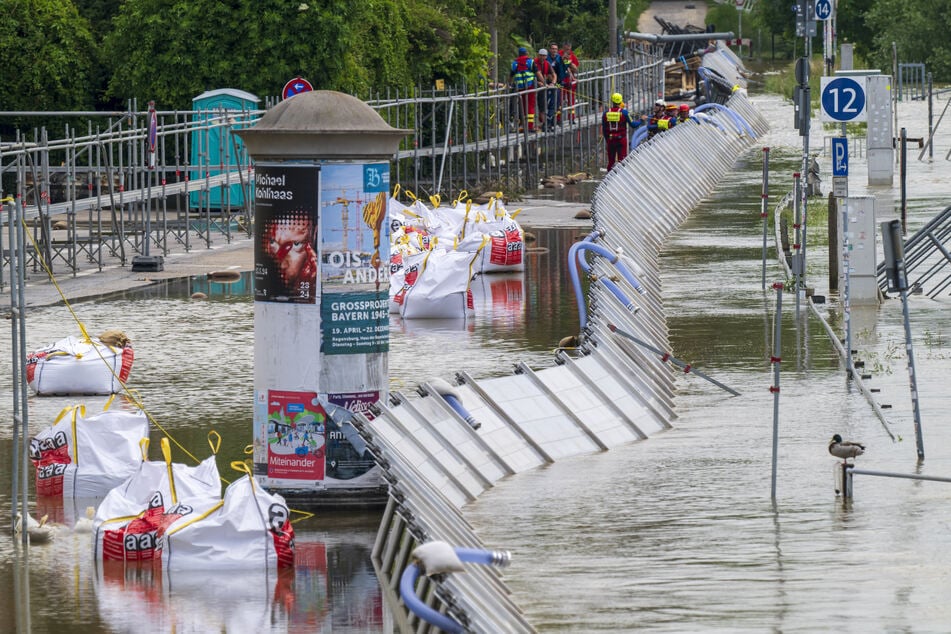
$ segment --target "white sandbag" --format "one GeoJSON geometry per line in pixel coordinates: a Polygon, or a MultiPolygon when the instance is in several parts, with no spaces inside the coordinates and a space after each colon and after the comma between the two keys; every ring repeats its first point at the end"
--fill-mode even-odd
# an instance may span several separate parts
{"type": "Polygon", "coordinates": [[[171,462],[171,453],[167,438],[162,438],[163,461],[141,460],[135,473],[120,485],[109,492],[98,508],[93,521],[95,537],[95,556],[97,560],[112,561],[145,561],[161,558],[157,544],[160,537],[171,524],[182,517],[193,518],[208,512],[221,502],[221,484],[215,456],[211,455],[195,467],[171,462]]]}
{"type": "Polygon", "coordinates": [[[69,336],[31,354],[27,358],[26,370],[28,385],[39,395],[69,394],[104,395],[120,392],[130,373],[134,356],[131,344],[120,346],[106,344],[95,338],[78,338],[69,336]]]}
{"type": "Polygon", "coordinates": [[[420,266],[418,277],[412,285],[405,284],[401,293],[397,295],[396,300],[400,305],[400,314],[405,319],[464,319],[475,312],[469,283],[473,275],[473,262],[482,251],[474,253],[455,251],[446,251],[437,249],[429,252],[420,266]]]}
{"type": "Polygon", "coordinates": [[[478,262],[476,268],[478,273],[493,273],[520,272],[524,270],[524,234],[518,222],[499,206],[497,215],[493,216],[481,212],[473,216],[473,220],[466,229],[467,235],[474,233],[488,236],[490,241],[478,262]]]}
{"type": "Polygon", "coordinates": [[[135,473],[141,460],[140,442],[149,436],[149,420],[141,410],[125,411],[109,408],[111,399],[102,413],[86,417],[85,406],[72,406],[64,409],[51,426],[30,440],[30,457],[35,467],[37,495],[70,498],[100,498],[135,473]]]}
{"type": "Polygon", "coordinates": [[[283,497],[265,492],[248,474],[228,485],[222,504],[202,517],[179,519],[168,528],[160,538],[163,566],[169,569],[218,569],[259,568],[273,569],[293,567],[294,561],[294,532],[290,520],[290,513],[283,497]]]}

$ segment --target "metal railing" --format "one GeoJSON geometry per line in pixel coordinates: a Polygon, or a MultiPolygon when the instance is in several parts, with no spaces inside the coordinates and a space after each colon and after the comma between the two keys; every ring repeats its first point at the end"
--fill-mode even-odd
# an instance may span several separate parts
{"type": "MultiPolygon", "coordinates": [[[[903,244],[905,270],[910,282],[909,289],[919,289],[932,299],[951,287],[951,269],[947,268],[951,261],[951,205],[937,215],[903,244]],[[926,291],[924,287],[929,284],[933,285],[926,291]],[[913,271],[917,276],[911,282],[913,271]]],[[[884,294],[888,286],[884,261],[876,269],[879,287],[884,294]]]]}
{"type": "MultiPolygon", "coordinates": [[[[11,192],[23,206],[23,218],[31,227],[25,256],[29,270],[75,274],[84,269],[126,264],[151,250],[166,255],[173,249],[210,248],[214,240],[251,236],[253,217],[253,167],[235,131],[253,124],[266,110],[229,110],[157,111],[154,118],[131,103],[127,112],[0,112],[0,120],[60,117],[67,122],[60,138],[42,126],[0,142],[0,199],[11,192]]],[[[600,113],[612,92],[622,92],[632,110],[645,110],[663,90],[663,60],[654,46],[628,50],[623,57],[585,63],[574,91],[554,88],[565,100],[553,131],[529,132],[526,126],[518,127],[518,95],[502,87],[470,93],[452,90],[375,96],[367,102],[392,126],[413,130],[413,135],[402,142],[392,171],[393,181],[425,198],[436,193],[451,199],[464,190],[502,190],[511,195],[537,188],[541,177],[595,169],[601,152],[600,113]]],[[[0,240],[0,279],[10,260],[0,240]]],[[[535,91],[542,98],[547,88],[535,91]]]]}

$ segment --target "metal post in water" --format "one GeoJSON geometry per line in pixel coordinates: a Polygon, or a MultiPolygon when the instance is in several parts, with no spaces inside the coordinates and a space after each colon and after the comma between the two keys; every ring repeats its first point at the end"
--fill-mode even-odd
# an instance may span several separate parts
{"type": "Polygon", "coordinates": [[[781,351],[782,296],[784,287],[781,282],[773,283],[773,289],[777,291],[776,316],[774,330],[774,339],[773,354],[770,361],[773,366],[774,378],[774,384],[769,388],[774,397],[773,418],[772,457],[771,490],[771,497],[774,501],[776,497],[779,416],[780,371],[781,351]]]}
{"type": "Polygon", "coordinates": [[[907,190],[906,186],[907,168],[907,131],[905,127],[900,128],[900,201],[902,234],[907,234],[907,190]]]}
{"type": "Polygon", "coordinates": [[[25,344],[26,340],[25,321],[25,276],[26,270],[25,245],[26,241],[21,200],[18,196],[8,215],[11,283],[12,367],[14,433],[13,452],[14,456],[13,475],[12,518],[14,522],[18,507],[22,514],[21,543],[25,549],[28,545],[28,534],[25,529],[28,512],[28,461],[26,457],[29,424],[26,377],[23,371],[25,367],[25,344]]]}
{"type": "Polygon", "coordinates": [[[761,201],[761,216],[763,224],[762,263],[762,290],[766,289],[767,246],[767,228],[768,206],[768,176],[769,154],[769,147],[763,147],[763,171],[761,201]]]}
{"type": "Polygon", "coordinates": [[[794,218],[793,229],[794,227],[793,260],[792,272],[793,280],[793,289],[795,294],[796,308],[796,317],[798,321],[800,314],[800,302],[799,293],[801,285],[800,281],[803,265],[801,249],[801,231],[802,203],[802,181],[800,173],[794,173],[794,218]]]}
{"type": "Polygon", "coordinates": [[[843,501],[848,500],[852,500],[853,496],[853,471],[854,465],[843,463],[842,466],[842,485],[843,501]]]}
{"type": "Polygon", "coordinates": [[[850,254],[851,246],[849,237],[850,233],[848,229],[848,201],[846,201],[841,215],[842,257],[842,268],[844,277],[842,293],[843,317],[845,328],[846,372],[849,379],[853,377],[854,369],[852,351],[852,327],[850,311],[850,273],[851,269],[850,254]]]}
{"type": "Polygon", "coordinates": [[[933,160],[933,144],[931,141],[934,135],[933,114],[933,77],[931,73],[928,73],[928,129],[929,133],[928,140],[928,146],[929,160],[933,160]]]}

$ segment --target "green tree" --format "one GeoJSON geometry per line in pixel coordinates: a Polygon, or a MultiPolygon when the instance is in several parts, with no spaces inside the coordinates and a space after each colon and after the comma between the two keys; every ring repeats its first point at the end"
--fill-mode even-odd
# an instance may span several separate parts
{"type": "Polygon", "coordinates": [[[489,37],[471,21],[462,2],[448,9],[417,0],[310,0],[126,0],[113,22],[114,28],[103,43],[112,74],[108,90],[113,97],[137,97],[156,100],[162,108],[188,108],[192,97],[209,88],[236,87],[262,96],[277,95],[286,81],[300,74],[320,89],[338,90],[364,96],[374,89],[410,86],[443,77],[453,82],[484,75],[489,37]]]}
{"type": "Polygon", "coordinates": [[[868,27],[874,35],[874,47],[869,57],[870,62],[885,73],[890,73],[892,66],[892,42],[896,44],[899,61],[903,62],[924,63],[936,82],[951,81],[951,40],[947,37],[951,29],[951,13],[946,0],[877,0],[870,8],[867,18],[868,27]]]}
{"type": "Polygon", "coordinates": [[[0,0],[0,10],[5,28],[0,29],[0,70],[3,80],[3,91],[0,106],[3,110],[90,110],[93,104],[90,78],[90,68],[94,53],[94,43],[87,21],[80,16],[74,4],[69,0],[0,0]]]}

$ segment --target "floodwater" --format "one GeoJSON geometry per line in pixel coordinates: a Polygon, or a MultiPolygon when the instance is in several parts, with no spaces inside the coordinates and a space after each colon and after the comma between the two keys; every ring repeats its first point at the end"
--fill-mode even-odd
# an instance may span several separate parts
{"type": "MultiPolygon", "coordinates": [[[[944,424],[950,402],[942,380],[950,371],[948,299],[910,298],[926,460],[917,464],[899,302],[892,300],[863,318],[864,327],[853,343],[886,404],[887,428],[849,382],[825,331],[815,318],[796,319],[794,301],[784,300],[777,500],[770,501],[771,440],[774,406],[771,365],[775,294],[761,289],[760,147],[756,146],[671,239],[661,261],[672,352],[743,394],[735,398],[694,376],[679,376],[675,429],[630,446],[566,461],[512,478],[467,507],[466,514],[489,548],[512,550],[513,561],[505,576],[517,602],[540,631],[946,631],[951,620],[951,489],[949,484],[856,476],[854,501],[847,505],[833,493],[834,460],[825,449],[833,432],[868,444],[859,466],[885,471],[951,476],[951,431],[944,424]]],[[[324,514],[295,523],[298,550],[295,570],[269,579],[208,573],[196,578],[94,569],[89,536],[63,531],[51,545],[31,547],[29,567],[20,566],[9,531],[0,532],[0,624],[31,632],[381,632],[389,629],[369,557],[378,522],[375,512],[324,514]]],[[[90,333],[120,327],[131,335],[137,355],[131,382],[156,421],[198,457],[207,456],[206,432],[214,427],[223,437],[219,466],[240,458],[251,432],[253,312],[246,279],[227,287],[196,277],[75,306],[90,333]],[[209,302],[188,299],[195,289],[210,294],[209,302]]],[[[563,258],[578,229],[528,227],[539,237],[524,276],[481,279],[475,289],[479,316],[470,326],[392,323],[390,369],[393,390],[409,391],[421,380],[465,370],[476,377],[507,374],[518,360],[537,367],[551,363],[551,350],[578,325],[563,258]]],[[[946,142],[934,164],[912,164],[909,228],[913,231],[951,200],[946,142]]],[[[772,201],[788,190],[802,150],[795,131],[778,131],[762,142],[772,148],[772,201]]],[[[38,348],[79,330],[62,306],[30,311],[27,348],[38,348]]],[[[76,399],[30,397],[31,430],[39,430],[76,399]]],[[[774,127],[792,121],[792,107],[775,98],[758,98],[774,127]]],[[[825,251],[810,244],[809,283],[823,294],[825,251]]],[[[11,424],[0,426],[0,464],[11,465],[11,424]]],[[[10,509],[10,472],[0,467],[0,509],[10,509]]],[[[69,525],[82,510],[42,507],[53,519],[69,525]]],[[[882,190],[881,221],[895,217],[894,190],[882,190]]],[[[9,354],[0,363],[4,395],[9,393],[9,354]]],[[[768,281],[780,279],[770,248],[768,281]]],[[[0,403],[0,420],[9,421],[9,398],[0,403]]],[[[821,132],[814,134],[813,148],[822,148],[821,132]]],[[[86,397],[92,411],[103,401],[86,397]]]]}

